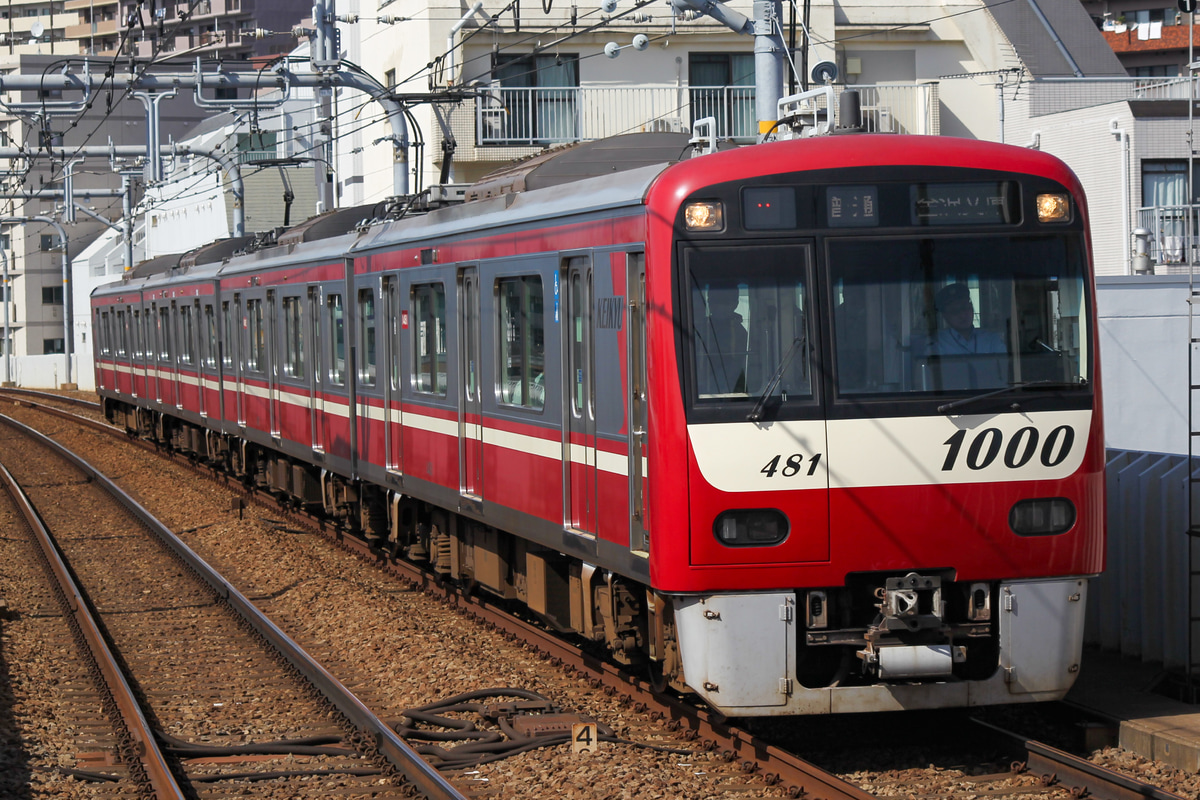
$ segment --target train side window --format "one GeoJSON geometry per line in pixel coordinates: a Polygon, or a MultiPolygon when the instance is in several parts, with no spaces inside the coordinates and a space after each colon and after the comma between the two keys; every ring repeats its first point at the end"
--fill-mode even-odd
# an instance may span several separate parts
{"type": "MultiPolygon", "coordinates": [[[[95,324],[97,333],[96,338],[96,342],[102,355],[109,355],[108,342],[108,332],[107,328],[109,320],[108,312],[96,311],[97,318],[95,324]]],[[[0,354],[2,354],[2,348],[0,348],[0,354]]]]}
{"type": "Polygon", "coordinates": [[[181,364],[190,365],[194,363],[194,353],[193,349],[194,333],[192,316],[190,306],[183,305],[178,308],[179,320],[179,347],[181,364]]]}
{"type": "Polygon", "coordinates": [[[500,279],[496,282],[500,350],[499,387],[500,402],[541,411],[545,402],[545,378],[544,325],[542,283],[540,276],[520,276],[500,279]]]}
{"type": "Polygon", "coordinates": [[[374,386],[376,382],[377,359],[376,336],[375,294],[373,289],[360,289],[358,296],[359,319],[358,323],[358,350],[360,363],[358,379],[364,386],[374,386]]]}
{"type": "Polygon", "coordinates": [[[329,318],[331,335],[331,358],[329,375],[331,384],[338,386],[344,385],[345,375],[345,337],[342,298],[341,294],[332,294],[327,297],[327,306],[329,318]]]}
{"type": "Polygon", "coordinates": [[[413,285],[411,292],[411,302],[415,328],[414,343],[414,389],[419,392],[446,395],[446,309],[445,290],[442,284],[413,285]]]}
{"type": "Polygon", "coordinates": [[[283,366],[283,372],[286,376],[303,380],[306,376],[305,359],[305,347],[303,335],[303,308],[300,297],[285,297],[282,302],[284,331],[283,335],[285,348],[283,366]]]}
{"type": "Polygon", "coordinates": [[[248,342],[247,347],[246,366],[249,370],[261,372],[266,370],[266,348],[263,309],[263,302],[259,299],[249,299],[246,305],[248,342]]]}
{"type": "Polygon", "coordinates": [[[206,347],[203,357],[203,362],[206,367],[213,368],[217,366],[218,341],[217,334],[217,325],[214,306],[206,303],[204,310],[206,335],[204,339],[206,347]]]}

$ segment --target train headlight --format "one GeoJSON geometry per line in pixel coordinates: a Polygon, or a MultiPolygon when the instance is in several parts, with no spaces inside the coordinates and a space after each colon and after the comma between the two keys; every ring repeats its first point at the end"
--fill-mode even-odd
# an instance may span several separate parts
{"type": "Polygon", "coordinates": [[[1067,222],[1070,218],[1070,210],[1069,195],[1062,193],[1040,194],[1035,197],[1039,222],[1067,222]]]}
{"type": "Polygon", "coordinates": [[[1047,498],[1020,501],[1013,506],[1009,515],[1009,524],[1014,533],[1021,536],[1043,536],[1061,534],[1071,529],[1076,521],[1076,510],[1074,504],[1066,498],[1047,498]]]}
{"type": "Polygon", "coordinates": [[[686,206],[684,212],[684,219],[687,230],[704,231],[715,231],[723,229],[724,225],[723,218],[723,205],[719,202],[693,202],[686,206]]]}
{"type": "Polygon", "coordinates": [[[714,522],[714,535],[721,544],[732,547],[747,546],[768,546],[778,544],[786,538],[790,527],[787,518],[781,511],[773,509],[728,510],[719,515],[714,522]]]}

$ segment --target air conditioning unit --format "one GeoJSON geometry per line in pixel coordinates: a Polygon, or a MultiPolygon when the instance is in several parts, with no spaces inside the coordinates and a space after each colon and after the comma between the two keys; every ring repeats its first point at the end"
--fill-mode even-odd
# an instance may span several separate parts
{"type": "Polygon", "coordinates": [[[660,118],[649,121],[641,128],[645,132],[681,132],[683,128],[681,119],[677,117],[660,118]]]}

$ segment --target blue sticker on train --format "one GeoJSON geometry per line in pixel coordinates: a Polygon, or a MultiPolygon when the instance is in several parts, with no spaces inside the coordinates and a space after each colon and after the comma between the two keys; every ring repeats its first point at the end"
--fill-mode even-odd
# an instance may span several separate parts
{"type": "Polygon", "coordinates": [[[560,294],[559,273],[556,271],[554,275],[553,287],[554,291],[554,322],[559,324],[560,320],[559,304],[560,302],[560,294]]]}

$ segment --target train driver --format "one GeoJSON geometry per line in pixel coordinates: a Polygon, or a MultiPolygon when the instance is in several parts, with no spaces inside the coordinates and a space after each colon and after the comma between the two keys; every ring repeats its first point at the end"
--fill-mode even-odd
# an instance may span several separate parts
{"type": "Polygon", "coordinates": [[[1006,349],[1002,338],[993,331],[976,328],[974,324],[975,312],[967,284],[952,283],[939,290],[935,297],[935,304],[945,324],[930,342],[928,353],[940,357],[942,387],[949,389],[998,387],[1005,385],[1007,369],[1006,349]]]}

